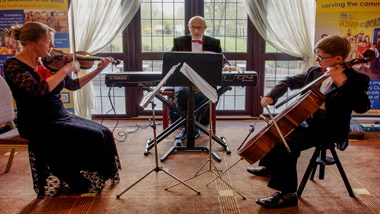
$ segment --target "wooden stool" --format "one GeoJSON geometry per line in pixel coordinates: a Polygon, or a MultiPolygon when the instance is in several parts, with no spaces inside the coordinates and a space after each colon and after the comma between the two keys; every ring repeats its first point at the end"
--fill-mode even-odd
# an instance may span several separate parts
{"type": "Polygon", "coordinates": [[[310,160],[310,162],[308,166],[301,182],[298,188],[297,193],[298,197],[301,197],[303,191],[306,185],[308,179],[313,180],[318,164],[319,166],[319,179],[322,180],[324,179],[325,170],[325,166],[328,165],[332,165],[336,164],[337,167],[344,182],[350,197],[354,197],[354,194],[352,189],[339,158],[335,149],[335,144],[331,144],[329,145],[321,145],[316,147],[314,152],[310,160]],[[326,150],[329,149],[333,157],[326,156],[326,150]]]}
{"type": "MultiPolygon", "coordinates": [[[[169,106],[164,104],[163,102],[162,110],[163,108],[162,113],[163,129],[166,129],[169,125],[170,118],[169,115],[169,106]]],[[[166,89],[161,91],[160,90],[160,94],[169,98],[175,97],[174,96],[174,89],[166,89]]]]}

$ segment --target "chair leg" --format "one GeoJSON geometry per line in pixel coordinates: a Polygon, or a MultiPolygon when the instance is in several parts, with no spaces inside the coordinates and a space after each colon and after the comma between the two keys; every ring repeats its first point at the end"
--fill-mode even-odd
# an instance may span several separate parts
{"type": "Polygon", "coordinates": [[[312,171],[309,177],[310,180],[313,181],[315,176],[316,170],[318,165],[319,164],[315,163],[315,167],[312,168],[312,171]]]}
{"type": "Polygon", "coordinates": [[[324,179],[325,171],[325,167],[326,153],[326,149],[321,149],[320,151],[320,155],[317,161],[319,166],[319,176],[318,176],[320,180],[323,180],[324,179]]]}
{"type": "Polygon", "coordinates": [[[298,197],[301,197],[303,191],[309,178],[310,177],[312,181],[311,173],[313,173],[314,175],[317,166],[317,162],[316,161],[319,155],[319,148],[316,148],[311,158],[307,168],[300,184],[298,188],[297,193],[298,197]]]}
{"type": "Polygon", "coordinates": [[[13,160],[16,148],[15,150],[14,148],[12,149],[11,150],[8,160],[6,168],[5,173],[8,173],[10,170],[13,160]]]}
{"type": "Polygon", "coordinates": [[[212,111],[212,122],[213,132],[215,135],[216,131],[216,107],[215,103],[212,103],[212,109],[209,110],[212,111]]]}
{"type": "Polygon", "coordinates": [[[163,129],[166,129],[169,125],[169,107],[167,105],[163,104],[162,118],[163,124],[163,129]]]}
{"type": "MultiPolygon", "coordinates": [[[[316,147],[315,151],[317,154],[317,156],[315,158],[315,167],[313,167],[311,174],[309,178],[312,182],[314,179],[315,175],[318,165],[322,164],[321,163],[321,157],[322,149],[318,147],[316,147]]],[[[321,166],[320,169],[321,171],[321,166]]]]}
{"type": "Polygon", "coordinates": [[[331,148],[330,150],[332,155],[335,160],[335,162],[339,171],[344,182],[350,197],[355,197],[351,186],[346,175],[342,165],[334,148],[331,148]]]}

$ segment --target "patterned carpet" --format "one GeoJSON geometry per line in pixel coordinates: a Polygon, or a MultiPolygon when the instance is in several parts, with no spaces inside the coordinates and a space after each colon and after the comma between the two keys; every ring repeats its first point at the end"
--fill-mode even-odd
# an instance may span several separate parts
{"type": "MultiPolygon", "coordinates": [[[[350,197],[338,171],[336,165],[326,166],[325,176],[324,180],[319,180],[316,175],[314,181],[308,181],[304,191],[297,207],[272,210],[262,208],[255,203],[255,199],[271,195],[275,191],[266,187],[267,179],[251,175],[245,170],[250,164],[239,156],[237,150],[249,133],[250,125],[255,124],[253,120],[234,121],[226,120],[217,121],[217,136],[223,136],[232,152],[228,155],[219,143],[212,141],[212,149],[222,160],[210,159],[210,154],[206,151],[174,151],[163,163],[159,159],[174,143],[174,137],[178,134],[178,130],[159,142],[157,148],[158,154],[156,163],[154,146],[148,154],[144,154],[147,140],[153,136],[153,130],[147,120],[125,121],[105,121],[104,124],[113,130],[122,164],[121,182],[117,184],[108,184],[101,194],[65,195],[50,199],[36,199],[36,195],[32,188],[32,181],[28,159],[26,151],[19,150],[15,158],[11,171],[4,175],[8,151],[0,149],[0,171],[0,213],[97,213],[101,214],[138,213],[219,213],[227,214],[248,213],[380,213],[380,171],[378,167],[380,162],[380,132],[366,132],[363,140],[351,140],[348,148],[344,152],[338,150],[338,154],[356,197],[350,197]]],[[[300,182],[314,149],[310,149],[302,153],[298,165],[298,176],[300,182]]],[[[203,132],[201,137],[196,140],[196,145],[208,147],[209,137],[203,132]]],[[[264,123],[260,121],[256,125],[253,135],[263,127],[264,123]]],[[[157,134],[162,131],[162,126],[158,123],[157,134]]]]}

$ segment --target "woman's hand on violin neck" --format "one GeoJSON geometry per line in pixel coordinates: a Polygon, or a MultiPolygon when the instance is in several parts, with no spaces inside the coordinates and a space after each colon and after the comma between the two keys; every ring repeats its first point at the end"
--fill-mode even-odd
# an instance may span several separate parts
{"type": "Polygon", "coordinates": [[[105,58],[101,58],[100,62],[97,65],[97,69],[100,71],[104,70],[108,65],[114,61],[111,57],[103,57],[105,58]]]}

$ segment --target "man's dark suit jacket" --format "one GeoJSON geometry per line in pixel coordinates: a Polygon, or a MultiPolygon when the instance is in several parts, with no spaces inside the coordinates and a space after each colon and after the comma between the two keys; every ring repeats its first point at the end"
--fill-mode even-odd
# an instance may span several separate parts
{"type": "MultiPolygon", "coordinates": [[[[191,35],[187,35],[175,38],[174,39],[174,47],[173,45],[172,51],[186,51],[191,52],[192,50],[192,44],[191,39],[192,41],[191,35]]],[[[209,36],[203,36],[203,51],[209,51],[211,52],[222,53],[222,49],[220,44],[220,40],[209,36]]],[[[230,65],[230,64],[226,58],[224,57],[223,61],[223,65],[230,65]]]]}
{"type": "MultiPolygon", "coordinates": [[[[186,35],[179,37],[173,39],[174,44],[172,50],[173,51],[183,51],[192,52],[192,39],[191,35],[186,35]]],[[[220,44],[220,40],[212,37],[207,36],[203,36],[202,41],[203,41],[202,50],[211,52],[222,53],[222,49],[220,44]]],[[[185,91],[184,87],[175,87],[175,95],[177,104],[179,108],[183,110],[187,109],[187,97],[178,96],[178,93],[185,91]]],[[[209,118],[208,107],[206,111],[201,111],[197,117],[201,124],[206,125],[209,123],[209,118]]],[[[194,95],[195,103],[195,107],[197,107],[205,97],[202,93],[197,93],[194,95]]],[[[223,56],[223,65],[230,65],[227,59],[223,56]]],[[[171,114],[171,121],[175,121],[177,116],[171,114]]]]}
{"type": "MultiPolygon", "coordinates": [[[[328,120],[329,122],[325,125],[326,130],[320,132],[327,135],[328,131],[335,138],[336,142],[340,143],[348,140],[348,137],[350,125],[351,115],[354,110],[357,113],[364,113],[370,109],[371,104],[367,94],[370,78],[366,75],[358,72],[352,69],[345,68],[344,72],[348,79],[343,86],[336,88],[326,94],[325,102],[328,120]]],[[[286,78],[278,83],[266,96],[270,96],[274,100],[275,104],[281,96],[286,93],[288,88],[292,90],[301,88],[308,84],[308,83],[322,75],[322,70],[318,65],[310,68],[307,72],[286,78]]]]}

